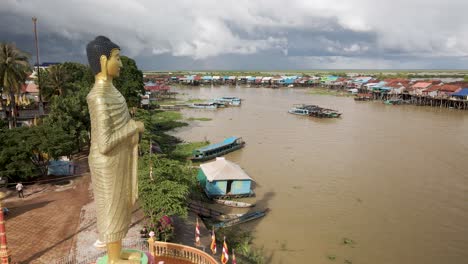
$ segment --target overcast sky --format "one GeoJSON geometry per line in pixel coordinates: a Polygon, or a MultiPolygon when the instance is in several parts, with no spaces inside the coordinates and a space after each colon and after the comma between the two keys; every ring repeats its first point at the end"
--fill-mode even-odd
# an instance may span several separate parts
{"type": "Polygon", "coordinates": [[[468,0],[260,0],[173,0],[169,1],[143,0],[0,0],[0,42],[14,42],[22,49],[35,55],[31,16],[38,16],[38,29],[41,61],[61,62],[66,61],[86,62],[85,45],[97,35],[105,35],[121,46],[123,54],[135,59],[143,70],[240,70],[335,69],[468,69],[468,0]]]}

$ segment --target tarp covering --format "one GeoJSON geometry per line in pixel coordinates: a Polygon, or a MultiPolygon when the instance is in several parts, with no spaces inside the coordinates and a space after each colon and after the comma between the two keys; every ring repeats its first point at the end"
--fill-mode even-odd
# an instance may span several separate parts
{"type": "Polygon", "coordinates": [[[468,96],[468,88],[463,88],[463,89],[457,92],[452,94],[452,96],[459,96],[461,97],[468,96]]]}
{"type": "Polygon", "coordinates": [[[228,180],[252,180],[242,169],[239,165],[227,160],[223,157],[218,157],[215,161],[199,165],[201,169],[205,175],[208,181],[213,182],[211,181],[228,180]]]}

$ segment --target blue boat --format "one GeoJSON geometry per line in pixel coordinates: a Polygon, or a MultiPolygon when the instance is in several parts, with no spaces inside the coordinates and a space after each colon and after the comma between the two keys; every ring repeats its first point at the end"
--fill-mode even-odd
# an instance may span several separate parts
{"type": "Polygon", "coordinates": [[[239,137],[229,137],[222,142],[210,145],[193,151],[193,155],[191,159],[193,161],[204,161],[216,158],[217,157],[222,156],[230,152],[234,151],[243,147],[246,143],[239,137]]]}

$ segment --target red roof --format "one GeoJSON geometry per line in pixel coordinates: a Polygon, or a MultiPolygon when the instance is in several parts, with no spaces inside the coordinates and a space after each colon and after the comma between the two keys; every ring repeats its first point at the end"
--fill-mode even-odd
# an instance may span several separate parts
{"type": "Polygon", "coordinates": [[[457,85],[453,85],[445,84],[446,85],[441,85],[439,89],[438,89],[439,91],[448,92],[455,92],[461,88],[461,87],[457,85]]]}
{"type": "Polygon", "coordinates": [[[416,88],[426,88],[430,86],[431,85],[433,84],[430,82],[418,82],[411,87],[416,88]]]}
{"type": "Polygon", "coordinates": [[[38,87],[35,83],[31,82],[27,84],[22,84],[21,88],[21,92],[24,93],[39,93],[39,91],[38,87]]]}
{"type": "Polygon", "coordinates": [[[447,92],[455,92],[461,88],[461,87],[457,85],[452,85],[447,84],[443,85],[433,86],[432,87],[426,90],[426,92],[438,91],[447,92]]]}

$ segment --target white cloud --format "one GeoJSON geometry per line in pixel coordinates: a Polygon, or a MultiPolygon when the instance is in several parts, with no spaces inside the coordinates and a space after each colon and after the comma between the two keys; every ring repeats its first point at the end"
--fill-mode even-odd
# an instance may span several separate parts
{"type": "Polygon", "coordinates": [[[145,52],[156,54],[168,53],[174,56],[188,56],[195,59],[203,59],[226,54],[253,54],[268,50],[277,50],[288,56],[288,31],[295,30],[310,34],[321,31],[338,31],[336,24],[340,25],[342,29],[357,32],[369,32],[376,36],[371,45],[360,43],[345,44],[331,38],[322,49],[324,52],[353,53],[371,52],[384,55],[389,51],[418,56],[430,54],[437,56],[468,56],[468,17],[464,14],[468,7],[468,0],[334,0],[290,0],[286,2],[282,0],[201,0],[197,1],[185,0],[173,0],[169,2],[160,0],[110,0],[106,1],[84,0],[57,1],[53,0],[1,0],[0,13],[23,18],[24,22],[14,26],[14,30],[21,32],[31,32],[31,16],[38,16],[42,32],[54,33],[69,39],[82,39],[101,34],[106,35],[126,49],[128,55],[141,55],[145,52]]]}

